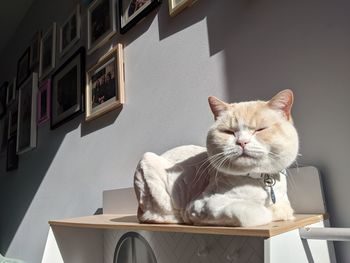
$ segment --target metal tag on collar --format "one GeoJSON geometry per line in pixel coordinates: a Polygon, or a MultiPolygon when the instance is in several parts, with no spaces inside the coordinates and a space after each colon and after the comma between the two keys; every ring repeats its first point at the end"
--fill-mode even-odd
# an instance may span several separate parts
{"type": "Polygon", "coordinates": [[[270,188],[270,196],[273,203],[274,204],[276,203],[276,199],[275,194],[273,188],[274,184],[275,186],[276,180],[276,179],[268,174],[264,174],[264,179],[263,177],[264,184],[265,186],[270,188]]]}

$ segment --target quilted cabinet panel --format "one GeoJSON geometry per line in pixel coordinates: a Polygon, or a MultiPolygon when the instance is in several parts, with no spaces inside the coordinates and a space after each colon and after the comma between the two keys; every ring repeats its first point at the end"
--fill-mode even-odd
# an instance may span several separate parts
{"type": "MultiPolygon", "coordinates": [[[[264,238],[250,237],[224,236],[214,235],[193,234],[181,233],[158,232],[134,231],[141,235],[148,243],[152,249],[158,263],[221,263],[219,262],[227,263],[231,262],[248,263],[253,263],[264,262],[264,238]]],[[[105,230],[104,237],[104,263],[113,263],[116,246],[119,240],[127,231],[105,230]]],[[[145,263],[143,262],[134,262],[137,263],[145,263]]]]}

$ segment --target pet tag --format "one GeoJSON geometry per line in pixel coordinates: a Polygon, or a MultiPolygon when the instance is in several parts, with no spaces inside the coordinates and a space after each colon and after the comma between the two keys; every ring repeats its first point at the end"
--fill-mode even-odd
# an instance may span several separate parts
{"type": "Polygon", "coordinates": [[[273,203],[274,204],[276,203],[276,199],[275,194],[273,188],[274,184],[275,186],[276,180],[268,174],[265,174],[264,177],[264,184],[265,186],[270,188],[270,196],[273,203]]]}

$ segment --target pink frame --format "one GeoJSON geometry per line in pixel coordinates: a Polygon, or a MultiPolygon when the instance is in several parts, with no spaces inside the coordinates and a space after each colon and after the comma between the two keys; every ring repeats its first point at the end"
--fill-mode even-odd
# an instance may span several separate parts
{"type": "Polygon", "coordinates": [[[44,123],[50,119],[51,101],[51,81],[50,79],[46,79],[41,85],[38,91],[38,97],[37,101],[38,105],[37,110],[37,124],[39,125],[44,123]],[[45,115],[41,115],[41,94],[45,91],[47,92],[46,101],[47,108],[46,113],[45,115]]]}

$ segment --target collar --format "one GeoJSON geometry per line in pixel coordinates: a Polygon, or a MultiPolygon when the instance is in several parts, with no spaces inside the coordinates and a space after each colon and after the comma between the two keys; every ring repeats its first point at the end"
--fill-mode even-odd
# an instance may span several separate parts
{"type": "Polygon", "coordinates": [[[287,172],[286,169],[282,169],[284,170],[279,171],[281,172],[269,174],[267,173],[249,173],[246,175],[254,179],[262,179],[266,177],[267,175],[274,178],[277,174],[278,174],[282,175],[281,174],[285,176],[287,176],[287,172]]]}

